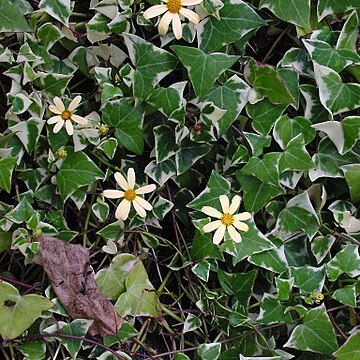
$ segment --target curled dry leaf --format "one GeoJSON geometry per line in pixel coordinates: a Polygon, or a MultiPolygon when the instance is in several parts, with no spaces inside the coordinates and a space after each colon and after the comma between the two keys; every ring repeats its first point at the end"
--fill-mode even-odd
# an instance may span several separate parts
{"type": "Polygon", "coordinates": [[[116,335],[122,323],[122,319],[116,312],[111,302],[105,298],[96,285],[92,269],[90,265],[88,250],[80,245],[70,244],[52,237],[44,236],[40,238],[40,259],[45,271],[50,279],[52,286],[57,296],[71,317],[75,319],[79,318],[92,319],[94,321],[89,330],[91,335],[101,334],[101,336],[116,335]]]}

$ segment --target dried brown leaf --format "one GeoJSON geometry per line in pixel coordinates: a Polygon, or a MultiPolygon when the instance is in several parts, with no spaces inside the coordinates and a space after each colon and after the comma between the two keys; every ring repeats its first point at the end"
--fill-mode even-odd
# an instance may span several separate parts
{"type": "Polygon", "coordinates": [[[44,236],[40,238],[40,259],[45,271],[50,279],[52,286],[58,298],[71,317],[75,319],[80,318],[95,320],[89,330],[91,335],[101,334],[101,336],[116,335],[122,323],[122,319],[116,312],[111,302],[105,298],[96,285],[92,268],[90,264],[88,250],[80,245],[70,244],[52,237],[44,236]]]}

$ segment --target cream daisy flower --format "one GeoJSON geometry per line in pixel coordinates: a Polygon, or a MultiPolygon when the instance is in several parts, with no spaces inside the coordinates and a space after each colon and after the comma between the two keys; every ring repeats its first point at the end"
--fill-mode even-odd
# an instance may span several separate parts
{"type": "Polygon", "coordinates": [[[153,184],[144,186],[134,190],[135,184],[135,172],[133,168],[129,168],[127,174],[127,179],[125,179],[123,175],[118,172],[115,173],[114,176],[117,183],[124,191],[118,190],[104,190],[103,193],[104,196],[111,199],[123,198],[116,210],[115,215],[116,219],[127,220],[130,210],[132,204],[138,215],[142,217],[146,217],[146,210],[151,211],[153,206],[146,200],[139,196],[153,191],[156,189],[156,185],[153,184]]]}
{"type": "Polygon", "coordinates": [[[181,39],[182,35],[182,29],[180,17],[180,14],[187,18],[191,23],[198,24],[201,18],[194,12],[190,10],[183,7],[183,6],[187,6],[196,5],[202,2],[204,0],[161,0],[166,3],[162,5],[155,5],[146,10],[143,15],[147,20],[165,13],[162,17],[160,21],[158,26],[158,30],[160,35],[165,35],[167,32],[170,24],[172,21],[172,29],[176,39],[181,39]]]}
{"type": "Polygon", "coordinates": [[[51,125],[55,124],[52,132],[57,133],[62,129],[65,123],[66,130],[69,135],[73,135],[73,126],[72,121],[73,121],[81,125],[86,125],[89,121],[85,118],[74,114],[74,110],[77,108],[81,101],[82,97],[77,95],[71,102],[66,109],[63,102],[58,96],[53,99],[53,104],[48,107],[50,111],[57,115],[50,117],[46,122],[51,125]]]}
{"type": "Polygon", "coordinates": [[[241,242],[242,238],[237,230],[240,230],[246,232],[249,230],[249,226],[241,221],[248,220],[251,218],[251,214],[247,212],[236,214],[235,213],[238,209],[240,205],[241,199],[239,195],[235,195],[230,205],[229,197],[225,195],[221,195],[219,198],[222,208],[222,212],[219,211],[212,207],[208,206],[204,206],[201,211],[210,216],[218,219],[207,224],[203,227],[203,231],[206,233],[216,230],[213,239],[213,243],[217,245],[221,242],[224,237],[226,229],[233,241],[237,243],[241,242]]]}

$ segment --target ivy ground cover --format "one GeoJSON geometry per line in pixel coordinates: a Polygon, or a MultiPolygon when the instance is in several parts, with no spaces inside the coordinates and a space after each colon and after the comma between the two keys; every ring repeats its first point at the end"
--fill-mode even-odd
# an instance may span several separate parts
{"type": "Polygon", "coordinates": [[[6,359],[169,359],[180,360],[321,359],[360,360],[359,305],[360,277],[360,86],[359,27],[360,5],[359,0],[163,0],[100,0],[82,1],[58,0],[0,0],[0,357],[6,359]]]}

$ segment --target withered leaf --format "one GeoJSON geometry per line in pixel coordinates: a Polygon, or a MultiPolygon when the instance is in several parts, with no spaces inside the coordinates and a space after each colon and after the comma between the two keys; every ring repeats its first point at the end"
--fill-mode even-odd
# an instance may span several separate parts
{"type": "Polygon", "coordinates": [[[111,302],[105,298],[98,288],[95,282],[93,272],[90,263],[88,250],[80,245],[71,244],[52,237],[44,236],[40,238],[40,260],[56,294],[60,301],[71,317],[75,319],[80,318],[95,320],[89,330],[91,335],[101,334],[101,336],[116,335],[123,321],[121,317],[117,314],[111,302]]]}

